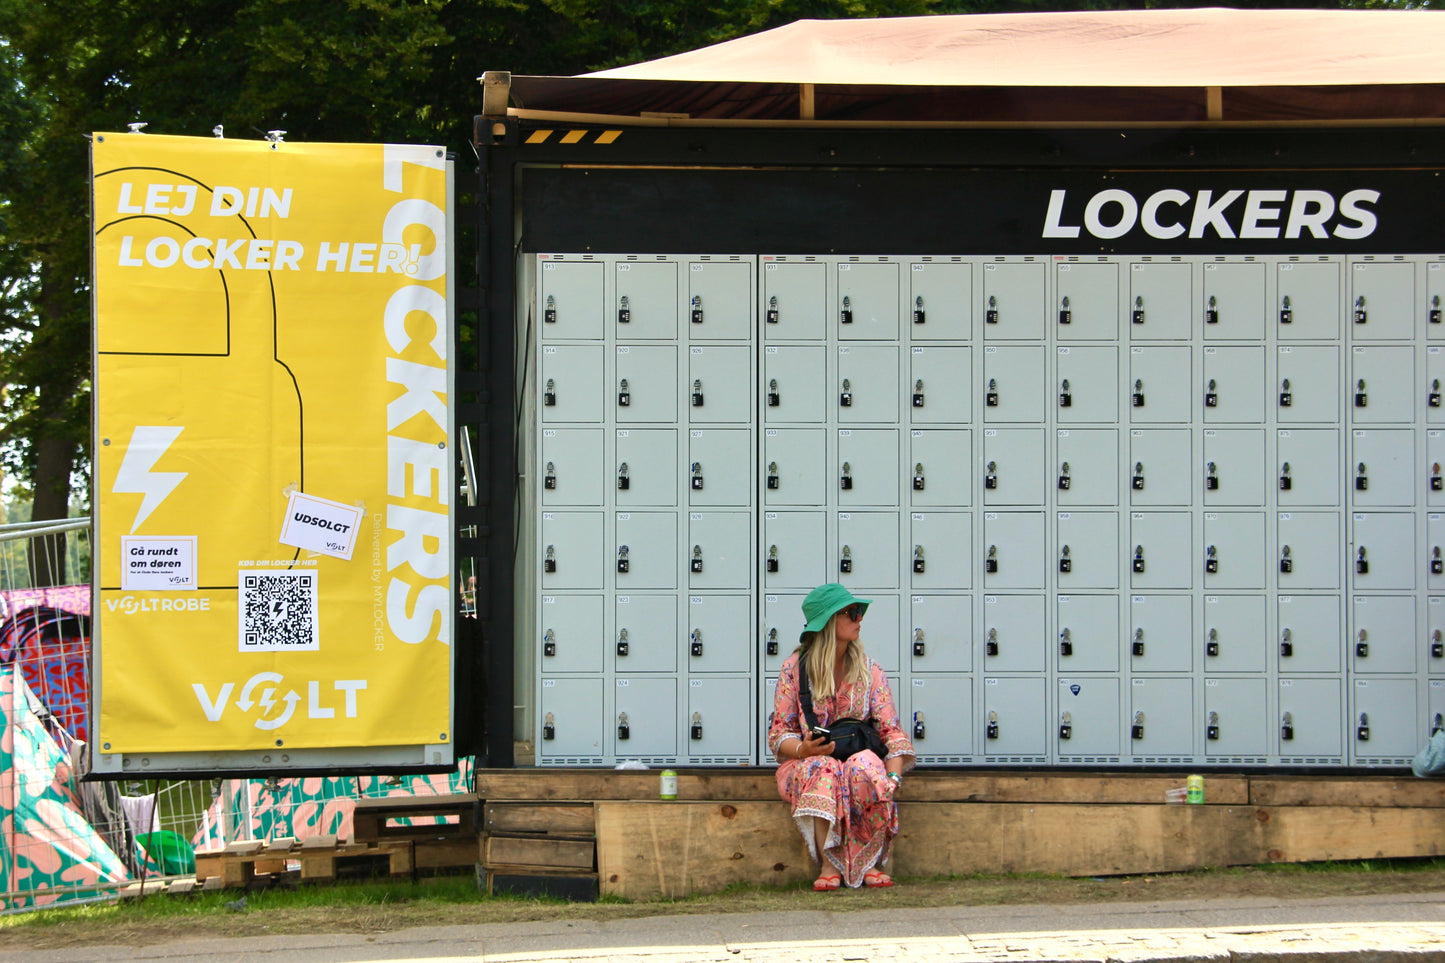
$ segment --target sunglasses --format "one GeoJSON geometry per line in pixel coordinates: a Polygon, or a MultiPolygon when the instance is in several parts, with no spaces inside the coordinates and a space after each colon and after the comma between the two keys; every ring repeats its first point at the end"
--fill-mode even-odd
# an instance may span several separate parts
{"type": "Polygon", "coordinates": [[[866,606],[854,604],[840,611],[845,616],[855,622],[861,622],[866,610],[866,606]]]}

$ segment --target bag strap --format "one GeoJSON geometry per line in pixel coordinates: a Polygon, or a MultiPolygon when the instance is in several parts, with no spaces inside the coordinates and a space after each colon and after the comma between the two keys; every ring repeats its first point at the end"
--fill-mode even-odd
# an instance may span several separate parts
{"type": "Polygon", "coordinates": [[[813,706],[811,692],[811,684],[808,676],[804,654],[800,652],[797,664],[799,676],[799,694],[802,710],[809,732],[818,725],[813,706]]]}

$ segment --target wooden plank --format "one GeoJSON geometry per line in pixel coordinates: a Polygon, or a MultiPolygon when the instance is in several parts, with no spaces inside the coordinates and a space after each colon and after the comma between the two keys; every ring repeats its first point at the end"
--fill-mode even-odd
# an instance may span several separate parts
{"type": "Polygon", "coordinates": [[[190,895],[197,886],[197,880],[193,877],[187,877],[175,880],[167,887],[166,892],[168,896],[177,896],[190,895]]]}
{"type": "Polygon", "coordinates": [[[1329,776],[1256,776],[1250,778],[1250,803],[1259,806],[1357,806],[1390,808],[1445,807],[1445,780],[1400,776],[1333,777],[1329,776]]]}
{"type": "Polygon", "coordinates": [[[264,842],[259,840],[236,840],[226,846],[224,852],[228,854],[252,854],[260,851],[264,846],[264,842]]]}
{"type": "MultiPolygon", "coordinates": [[[[580,800],[658,800],[660,771],[569,770],[483,770],[477,776],[478,793],[489,802],[510,800],[576,802],[580,800]]],[[[679,772],[679,797],[690,800],[717,799],[725,801],[778,799],[773,769],[757,769],[679,772]]]]}
{"type": "Polygon", "coordinates": [[[198,852],[196,856],[196,879],[201,880],[206,880],[213,877],[219,877],[221,871],[222,857],[218,852],[213,854],[198,852]]]}
{"type": "Polygon", "coordinates": [[[525,833],[587,837],[595,836],[595,811],[590,803],[581,805],[507,802],[503,803],[488,802],[485,808],[485,825],[488,833],[525,833]]]}
{"type": "Polygon", "coordinates": [[[478,838],[459,838],[419,841],[413,843],[415,867],[419,870],[471,866],[482,862],[481,846],[478,838]]]}
{"type": "Polygon", "coordinates": [[[222,859],[220,877],[224,888],[246,887],[254,878],[253,862],[249,859],[222,859]]]}
{"type": "Polygon", "coordinates": [[[1445,848],[1445,809],[1438,807],[1412,808],[1371,808],[1348,806],[1263,807],[1256,811],[1260,832],[1262,862],[1300,862],[1405,857],[1438,856],[1445,848]]]}
{"type": "Polygon", "coordinates": [[[416,839],[474,835],[479,831],[480,799],[474,793],[370,798],[358,800],[353,815],[354,836],[357,840],[416,839]],[[404,825],[391,821],[401,819],[417,819],[423,817],[441,817],[444,822],[421,825],[404,825]]]}
{"type": "Polygon", "coordinates": [[[314,850],[332,849],[338,846],[337,836],[333,835],[318,835],[305,838],[300,845],[303,852],[314,850]]]}
{"type": "Polygon", "coordinates": [[[489,866],[494,864],[591,870],[594,865],[596,846],[590,841],[552,839],[488,837],[485,842],[483,862],[489,866]]]}
{"type": "Polygon", "coordinates": [[[601,802],[597,803],[598,867],[602,893],[636,899],[677,898],[693,893],[711,892],[742,881],[776,886],[811,879],[817,872],[785,803],[781,802],[601,802]]]}
{"type": "Polygon", "coordinates": [[[472,792],[459,794],[445,794],[375,797],[367,797],[356,800],[355,807],[356,812],[384,812],[391,815],[407,815],[414,810],[425,810],[427,815],[433,811],[446,810],[452,812],[459,812],[480,803],[480,797],[472,792]]]}
{"type": "Polygon", "coordinates": [[[296,842],[296,837],[280,837],[270,841],[266,847],[267,854],[278,853],[285,853],[289,852],[296,842]]]}
{"type": "Polygon", "coordinates": [[[276,875],[285,874],[288,870],[288,862],[286,858],[274,859],[255,859],[252,864],[254,874],[260,874],[276,875]]]}

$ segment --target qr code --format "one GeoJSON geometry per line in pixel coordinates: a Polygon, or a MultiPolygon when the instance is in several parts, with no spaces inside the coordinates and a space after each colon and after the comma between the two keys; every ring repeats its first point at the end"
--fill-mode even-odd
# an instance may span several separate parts
{"type": "Polygon", "coordinates": [[[265,651],[302,651],[319,649],[319,634],[317,620],[317,574],[313,572],[296,573],[284,572],[241,572],[239,579],[239,650],[244,652],[265,651]]]}

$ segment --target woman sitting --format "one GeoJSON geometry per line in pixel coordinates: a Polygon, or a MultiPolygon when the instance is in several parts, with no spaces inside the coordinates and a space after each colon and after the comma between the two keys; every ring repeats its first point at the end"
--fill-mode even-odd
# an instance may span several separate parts
{"type": "Polygon", "coordinates": [[[892,693],[880,665],[866,656],[860,638],[861,621],[870,601],[854,598],[842,584],[830,583],[812,590],[801,605],[806,623],[798,649],[784,661],[778,682],[768,745],[780,763],[776,778],[780,795],[791,804],[793,817],[821,868],[813,889],[823,891],[847,886],[891,887],[893,880],[876,867],[886,864],[899,823],[894,795],[903,773],[914,765],[914,748],[900,724],[892,693]],[[831,755],[835,746],[828,735],[810,732],[804,709],[805,683],[811,690],[811,707],[820,730],[844,718],[872,722],[884,746],[883,758],[866,748],[842,762],[831,755]]]}

